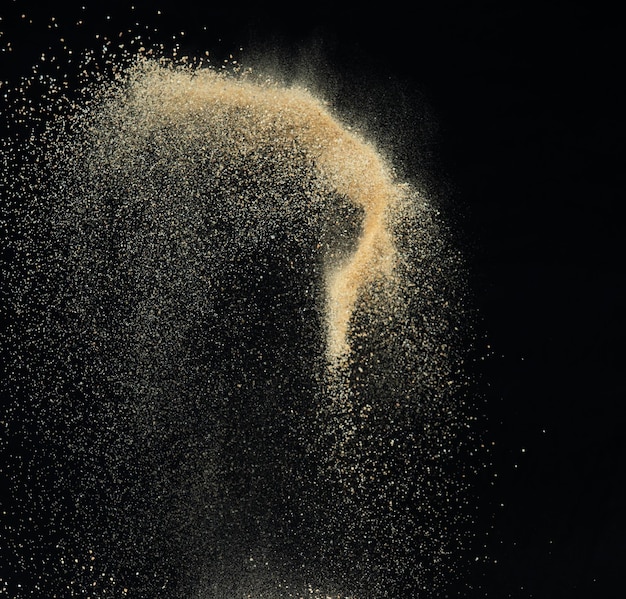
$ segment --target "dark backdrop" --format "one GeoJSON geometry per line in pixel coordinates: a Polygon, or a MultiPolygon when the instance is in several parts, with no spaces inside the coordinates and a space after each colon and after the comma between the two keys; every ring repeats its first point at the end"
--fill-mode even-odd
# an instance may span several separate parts
{"type": "Polygon", "coordinates": [[[618,208],[622,197],[623,96],[619,91],[623,68],[623,33],[616,16],[592,3],[580,8],[569,2],[520,3],[482,2],[416,4],[360,3],[348,10],[320,4],[293,4],[284,10],[200,2],[131,3],[107,2],[105,7],[77,4],[61,10],[5,0],[0,11],[5,49],[2,78],[10,79],[27,72],[42,51],[62,45],[49,17],[56,15],[68,44],[97,47],[93,32],[113,35],[136,22],[149,25],[143,36],[167,40],[174,35],[189,52],[209,50],[213,61],[262,55],[297,72],[311,55],[326,65],[320,72],[339,99],[348,90],[363,108],[369,101],[382,117],[371,128],[399,136],[405,171],[428,167],[467,257],[474,303],[478,309],[475,373],[479,377],[485,441],[493,446],[493,466],[481,480],[479,491],[484,512],[475,526],[479,536],[488,532],[475,569],[463,580],[465,597],[610,597],[620,592],[620,569],[626,556],[624,401],[626,396],[622,374],[624,281],[618,208]],[[421,119],[413,131],[406,118],[421,119]],[[390,96],[397,108],[384,110],[390,96]]]}

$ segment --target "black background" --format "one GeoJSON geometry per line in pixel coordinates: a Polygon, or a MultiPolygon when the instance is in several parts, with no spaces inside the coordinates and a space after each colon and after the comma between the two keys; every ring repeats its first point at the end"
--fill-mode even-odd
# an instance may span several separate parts
{"type": "Polygon", "coordinates": [[[0,56],[3,80],[30,73],[30,66],[48,46],[97,47],[94,32],[111,36],[137,22],[157,29],[153,41],[177,39],[189,53],[209,51],[216,64],[231,54],[244,62],[262,54],[286,71],[301,69],[310,55],[322,60],[319,75],[342,102],[374,107],[380,121],[370,126],[384,137],[398,135],[406,171],[429,167],[467,257],[473,296],[479,315],[475,370],[481,381],[485,441],[493,446],[492,465],[477,489],[483,508],[475,529],[480,538],[488,531],[475,568],[463,579],[462,597],[618,597],[622,565],[626,557],[625,460],[622,360],[624,285],[618,206],[622,197],[623,97],[620,93],[623,29],[614,13],[569,2],[520,3],[482,2],[416,4],[360,3],[351,9],[319,4],[292,5],[282,10],[258,6],[182,2],[128,3],[120,2],[68,4],[64,10],[4,0],[0,11],[3,48],[11,40],[12,51],[0,56]],[[48,27],[55,15],[60,28],[48,27]],[[409,117],[422,119],[412,129],[409,117]]]}

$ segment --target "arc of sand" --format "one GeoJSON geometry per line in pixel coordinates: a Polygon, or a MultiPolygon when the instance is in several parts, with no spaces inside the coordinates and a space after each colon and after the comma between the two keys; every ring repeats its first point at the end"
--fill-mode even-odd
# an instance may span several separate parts
{"type": "Polygon", "coordinates": [[[349,324],[357,303],[366,285],[392,275],[396,258],[394,242],[387,225],[387,216],[401,195],[400,187],[393,183],[390,171],[372,145],[355,134],[333,117],[321,101],[302,88],[280,88],[227,77],[210,70],[196,71],[193,76],[184,71],[178,72],[160,67],[141,65],[141,77],[135,78],[135,85],[144,90],[142,96],[155,98],[155,113],[166,117],[173,114],[200,114],[210,107],[239,112],[244,128],[250,128],[248,138],[273,139],[275,143],[297,143],[313,160],[321,176],[338,192],[365,211],[360,234],[353,252],[342,260],[328,265],[326,276],[326,301],[327,355],[330,363],[337,365],[345,362],[350,355],[349,324]]]}

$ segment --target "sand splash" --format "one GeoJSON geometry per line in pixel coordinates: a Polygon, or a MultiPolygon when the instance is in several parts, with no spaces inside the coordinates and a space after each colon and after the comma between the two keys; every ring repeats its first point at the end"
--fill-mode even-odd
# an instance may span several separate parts
{"type": "MultiPolygon", "coordinates": [[[[7,145],[2,151],[4,189],[16,210],[10,247],[16,258],[10,268],[11,353],[8,421],[18,441],[36,431],[48,463],[31,471],[53,473],[41,485],[41,500],[57,507],[50,517],[61,538],[33,580],[50,595],[67,596],[68,589],[130,589],[128,596],[171,596],[215,599],[338,596],[385,599],[435,595],[453,576],[456,556],[463,546],[465,480],[455,469],[460,446],[457,435],[468,423],[456,398],[463,379],[454,343],[462,315],[458,255],[448,247],[436,209],[408,183],[399,181],[375,145],[345,124],[327,103],[300,87],[142,58],[118,70],[118,78],[96,82],[17,152],[7,145]]],[[[17,518],[30,518],[36,507],[12,506],[17,518]]],[[[27,559],[11,563],[26,570],[27,559]]]]}

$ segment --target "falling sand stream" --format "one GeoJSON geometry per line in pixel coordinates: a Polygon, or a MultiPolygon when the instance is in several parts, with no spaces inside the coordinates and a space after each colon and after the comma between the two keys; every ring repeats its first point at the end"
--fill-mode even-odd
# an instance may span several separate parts
{"type": "Polygon", "coordinates": [[[303,87],[280,85],[258,77],[141,58],[90,84],[73,101],[45,100],[60,108],[30,135],[6,139],[2,153],[7,259],[7,411],[10,477],[15,490],[8,509],[19,522],[19,536],[4,529],[15,579],[7,581],[13,597],[64,596],[228,599],[301,597],[404,598],[435,596],[455,579],[465,557],[467,511],[464,432],[472,421],[465,406],[460,341],[464,310],[461,260],[450,244],[438,211],[413,182],[401,181],[374,143],[347,126],[331,106],[303,87]]]}

